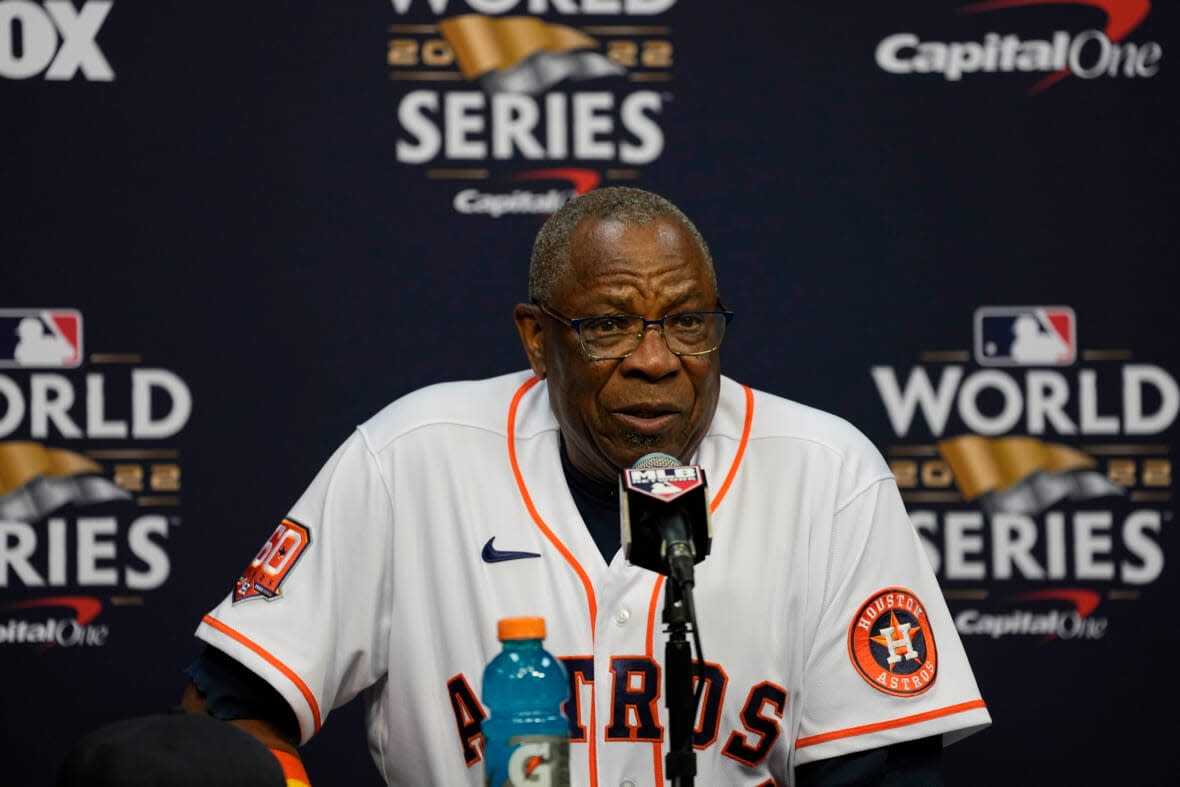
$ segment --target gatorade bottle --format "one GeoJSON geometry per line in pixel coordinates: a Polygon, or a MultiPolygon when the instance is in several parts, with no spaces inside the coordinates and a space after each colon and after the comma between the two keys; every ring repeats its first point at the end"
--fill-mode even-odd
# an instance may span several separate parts
{"type": "Polygon", "coordinates": [[[562,664],[542,647],[546,623],[542,617],[515,617],[499,620],[498,635],[503,645],[501,652],[487,665],[483,678],[483,703],[489,714],[480,727],[485,739],[486,785],[490,787],[569,787],[569,723],[561,709],[568,697],[567,675],[562,664]]]}

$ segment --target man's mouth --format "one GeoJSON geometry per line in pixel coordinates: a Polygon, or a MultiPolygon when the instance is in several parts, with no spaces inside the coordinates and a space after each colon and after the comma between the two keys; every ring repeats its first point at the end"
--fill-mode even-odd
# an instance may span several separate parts
{"type": "Polygon", "coordinates": [[[662,405],[635,405],[616,410],[614,414],[624,425],[628,430],[642,434],[655,434],[666,430],[678,416],[678,410],[670,406],[662,405]]]}

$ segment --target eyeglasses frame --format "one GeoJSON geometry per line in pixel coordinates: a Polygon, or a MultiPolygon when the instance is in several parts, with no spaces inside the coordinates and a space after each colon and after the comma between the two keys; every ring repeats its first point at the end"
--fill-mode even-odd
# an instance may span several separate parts
{"type": "Polygon", "coordinates": [[[736,313],[723,308],[712,310],[699,310],[669,313],[658,319],[650,320],[639,315],[621,314],[596,315],[576,318],[570,318],[539,301],[533,301],[534,305],[543,313],[574,331],[579,340],[579,344],[590,360],[621,360],[634,353],[638,347],[621,356],[599,356],[592,354],[586,346],[581,334],[580,327],[585,321],[614,317],[636,318],[642,320],[642,327],[638,335],[641,343],[650,325],[659,325],[660,334],[670,352],[680,357],[697,357],[717,352],[722,342],[707,350],[692,352],[679,352],[672,349],[667,343],[667,338],[663,328],[666,319],[686,314],[719,314],[724,316],[726,330],[736,313]]]}

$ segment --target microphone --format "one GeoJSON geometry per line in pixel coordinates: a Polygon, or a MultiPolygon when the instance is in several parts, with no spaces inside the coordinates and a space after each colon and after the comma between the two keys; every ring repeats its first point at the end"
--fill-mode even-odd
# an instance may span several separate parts
{"type": "Polygon", "coordinates": [[[711,543],[711,520],[709,511],[707,483],[703,467],[685,464],[671,455],[657,452],[645,455],[620,475],[620,496],[621,540],[626,558],[631,564],[666,575],[690,586],[693,582],[693,567],[709,554],[711,543]]]}

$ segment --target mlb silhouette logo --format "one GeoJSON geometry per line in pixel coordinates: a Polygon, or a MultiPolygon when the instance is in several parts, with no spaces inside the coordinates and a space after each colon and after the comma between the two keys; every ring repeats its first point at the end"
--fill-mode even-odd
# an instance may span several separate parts
{"type": "Polygon", "coordinates": [[[82,316],[78,311],[69,309],[0,309],[0,368],[73,368],[81,365],[83,356],[82,316]]]}
{"type": "Polygon", "coordinates": [[[622,477],[623,487],[667,502],[675,499],[705,483],[702,469],[698,466],[679,466],[675,467],[657,467],[638,469],[626,469],[622,477]]]}
{"type": "Polygon", "coordinates": [[[1076,319],[1072,308],[1064,306],[1030,306],[1016,307],[986,306],[975,311],[975,359],[981,366],[1068,366],[1076,360],[1076,319]]]}

